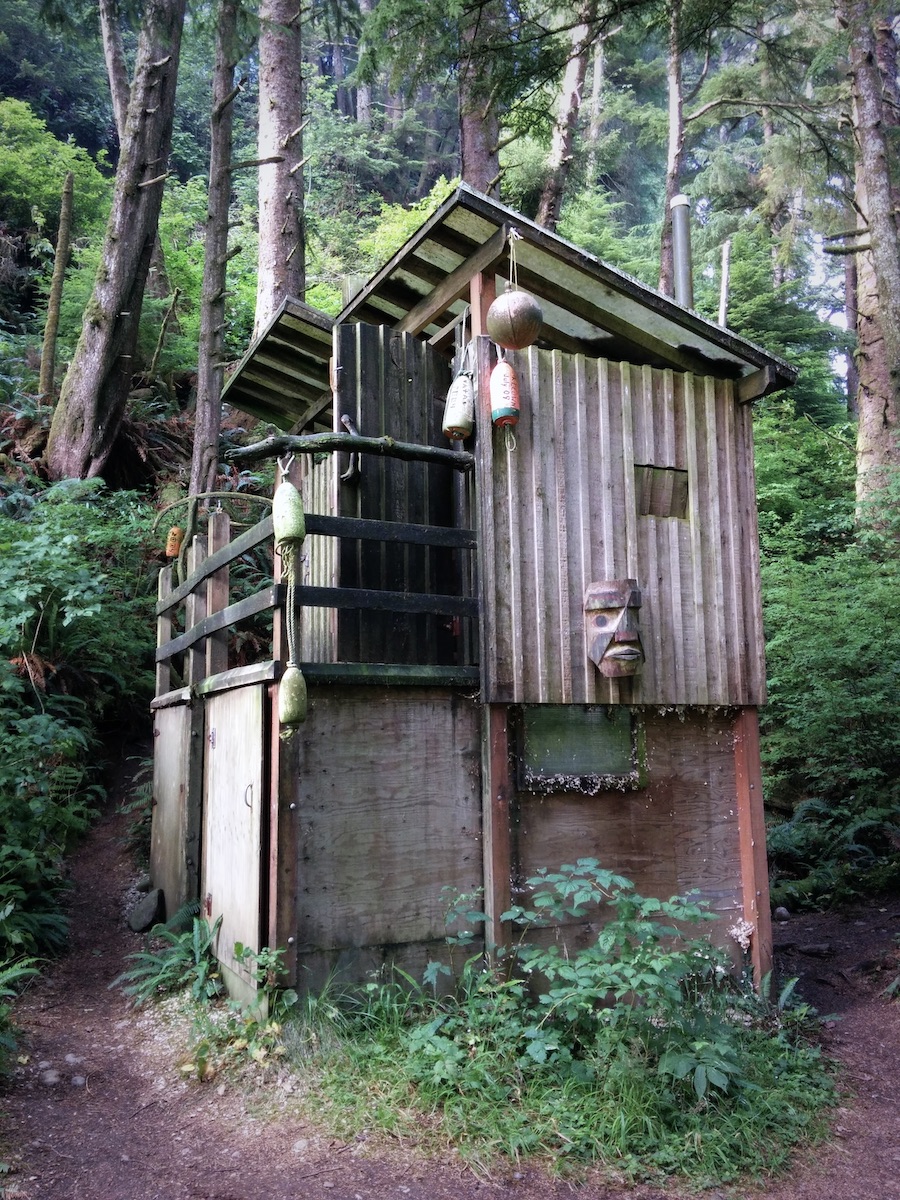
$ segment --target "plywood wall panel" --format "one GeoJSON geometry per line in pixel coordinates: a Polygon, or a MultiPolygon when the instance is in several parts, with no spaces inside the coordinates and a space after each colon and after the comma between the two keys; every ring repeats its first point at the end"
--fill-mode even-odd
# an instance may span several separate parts
{"type": "Polygon", "coordinates": [[[480,717],[474,702],[453,693],[431,689],[311,688],[309,716],[297,741],[292,800],[297,823],[298,857],[296,934],[299,956],[338,952],[354,948],[439,941],[444,935],[445,886],[469,892],[481,884],[480,717]]]}
{"type": "Polygon", "coordinates": [[[517,791],[513,874],[517,885],[516,899],[525,900],[529,893],[523,882],[542,868],[554,870],[581,857],[596,857],[601,866],[631,878],[640,894],[665,898],[695,890],[718,916],[719,925],[701,928],[722,944],[729,944],[725,930],[744,911],[741,886],[739,821],[737,812],[733,714],[695,711],[682,717],[650,711],[643,713],[648,751],[646,787],[634,792],[609,792],[591,796],[563,793],[543,796],[517,791]]]}

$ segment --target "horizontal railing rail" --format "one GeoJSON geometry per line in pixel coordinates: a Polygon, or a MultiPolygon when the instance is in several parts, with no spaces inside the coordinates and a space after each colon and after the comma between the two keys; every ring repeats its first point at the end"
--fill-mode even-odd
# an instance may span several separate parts
{"type": "MultiPolygon", "coordinates": [[[[274,533],[271,515],[229,541],[230,523],[223,513],[212,514],[208,548],[195,538],[189,555],[190,573],[183,583],[172,587],[172,567],[162,569],[156,610],[157,622],[157,696],[168,692],[171,681],[171,662],[177,655],[187,655],[186,683],[197,686],[204,678],[227,669],[227,646],[223,640],[228,629],[264,612],[284,610],[289,589],[283,583],[273,583],[233,603],[228,603],[228,574],[230,566],[254,549],[270,541],[274,533]],[[175,611],[185,605],[184,630],[173,635],[175,611]]],[[[295,590],[295,608],[307,607],[472,618],[478,617],[478,602],[474,597],[368,588],[298,585],[295,590]]],[[[306,535],[395,544],[405,544],[471,552],[477,547],[474,530],[308,513],[306,517],[306,535]]],[[[388,667],[392,678],[415,678],[420,668],[408,663],[403,669],[388,667]]],[[[352,677],[356,664],[335,664],[341,668],[334,677],[352,677]]]]}

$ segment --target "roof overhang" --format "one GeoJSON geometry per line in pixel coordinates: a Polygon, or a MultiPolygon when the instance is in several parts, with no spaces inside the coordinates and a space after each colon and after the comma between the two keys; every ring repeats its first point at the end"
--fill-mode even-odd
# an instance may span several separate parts
{"type": "Polygon", "coordinates": [[[297,301],[288,300],[230,377],[223,399],[282,428],[316,427],[316,404],[321,418],[326,418],[331,331],[335,323],[358,321],[387,326],[425,337],[437,347],[452,346],[454,330],[469,304],[469,283],[477,273],[494,274],[498,292],[510,285],[510,246],[514,238],[517,283],[539,299],[545,317],[539,347],[737,380],[737,397],[743,402],[793,384],[797,372],[788,364],[537,225],[463,183],[333,320],[297,301]]]}

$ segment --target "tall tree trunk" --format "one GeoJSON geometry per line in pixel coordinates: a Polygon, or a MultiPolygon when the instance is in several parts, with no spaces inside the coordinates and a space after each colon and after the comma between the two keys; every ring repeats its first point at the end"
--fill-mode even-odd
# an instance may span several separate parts
{"type": "Polygon", "coordinates": [[[846,0],[838,6],[838,19],[848,32],[850,77],[853,100],[853,127],[855,136],[857,204],[867,227],[871,250],[858,256],[858,290],[859,373],[856,493],[860,504],[869,501],[900,461],[897,439],[900,432],[900,250],[896,214],[898,197],[886,133],[898,123],[891,100],[896,87],[897,48],[890,22],[871,0],[846,0]]]}
{"type": "Polygon", "coordinates": [[[45,400],[52,399],[56,352],[56,345],[64,278],[70,250],[73,203],[74,177],[72,172],[67,172],[62,193],[61,207],[54,261],[54,267],[50,289],[42,349],[39,382],[39,392],[45,400]]]}
{"type": "Polygon", "coordinates": [[[238,90],[235,86],[238,0],[220,0],[218,10],[212,108],[210,124],[211,144],[204,268],[201,302],[197,394],[193,450],[189,494],[212,490],[218,463],[218,448],[221,425],[221,398],[224,370],[224,330],[232,151],[233,103],[238,90]]]}
{"type": "MultiPolygon", "coordinates": [[[[99,0],[99,10],[103,50],[119,144],[123,142],[129,99],[130,86],[121,25],[121,16],[118,0],[99,0]]],[[[170,294],[170,286],[162,247],[157,236],[154,242],[146,290],[147,294],[159,300],[170,294]]]]}
{"type": "MultiPolygon", "coordinates": [[[[848,331],[853,334],[857,334],[859,324],[858,301],[858,265],[855,257],[850,255],[845,257],[844,276],[845,315],[848,331]]],[[[860,380],[856,353],[851,351],[845,355],[846,371],[846,389],[848,413],[854,417],[858,417],[858,396],[860,380]]]]}
{"type": "MultiPolygon", "coordinates": [[[[367,128],[372,125],[372,86],[367,82],[360,81],[356,88],[356,119],[359,124],[367,128]]],[[[367,17],[374,9],[374,0],[359,0],[359,11],[363,25],[367,17]]]]}
{"type": "Polygon", "coordinates": [[[671,201],[679,193],[685,148],[685,134],[682,57],[681,42],[681,0],[670,0],[667,63],[668,123],[668,144],[660,259],[659,290],[667,295],[674,295],[674,256],[673,251],[671,201]]]}
{"type": "Polygon", "coordinates": [[[52,478],[96,476],[102,474],[120,425],[130,387],[143,295],[156,233],[170,148],[180,47],[186,0],[148,0],[144,10],[125,130],[114,187],[113,202],[93,291],[84,316],[82,331],[55,410],[47,448],[48,467],[52,478]]]}
{"type": "Polygon", "coordinates": [[[505,11],[498,0],[482,0],[471,11],[468,24],[462,33],[461,59],[458,73],[461,177],[463,181],[488,195],[499,197],[499,121],[490,70],[492,45],[501,43],[506,25],[505,11]]]}
{"type": "Polygon", "coordinates": [[[99,0],[99,12],[104,56],[117,132],[121,144],[126,123],[130,86],[121,28],[118,0],[99,0]]]}
{"type": "Polygon", "coordinates": [[[602,32],[597,35],[593,48],[589,127],[587,137],[588,148],[587,167],[589,181],[593,185],[598,163],[598,152],[602,127],[602,98],[605,70],[605,43],[609,34],[602,32]]]}
{"type": "Polygon", "coordinates": [[[573,157],[574,140],[582,102],[582,93],[587,70],[590,36],[589,22],[597,5],[588,1],[580,12],[581,22],[571,30],[571,55],[566,65],[548,162],[548,176],[543,188],[536,219],[537,223],[555,231],[558,220],[563,196],[573,157]]]}
{"type": "Polygon", "coordinates": [[[303,297],[305,289],[305,258],[303,212],[301,9],[296,0],[260,0],[260,51],[258,155],[263,164],[259,169],[259,262],[254,337],[258,337],[287,296],[303,297]]]}

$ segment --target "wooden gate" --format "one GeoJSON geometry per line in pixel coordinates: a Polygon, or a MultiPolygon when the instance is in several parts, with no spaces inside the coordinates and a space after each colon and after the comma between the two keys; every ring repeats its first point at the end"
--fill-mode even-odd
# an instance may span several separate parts
{"type": "Polygon", "coordinates": [[[264,790],[265,740],[265,689],[261,685],[238,688],[213,695],[206,700],[202,871],[201,902],[203,914],[212,925],[220,916],[222,920],[215,948],[230,994],[247,1000],[256,991],[252,972],[235,957],[236,942],[254,951],[259,950],[263,911],[261,859],[265,825],[263,815],[267,799],[264,790]]]}

